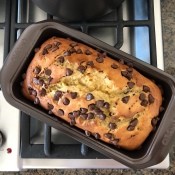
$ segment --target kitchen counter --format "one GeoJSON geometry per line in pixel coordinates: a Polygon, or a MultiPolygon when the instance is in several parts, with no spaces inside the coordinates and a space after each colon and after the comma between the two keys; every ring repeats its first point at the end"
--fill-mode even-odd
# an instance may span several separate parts
{"type": "MultiPolygon", "coordinates": [[[[163,37],[164,51],[165,67],[165,71],[175,77],[175,1],[173,0],[161,0],[162,14],[162,21],[163,37]]],[[[54,175],[58,174],[67,175],[80,175],[78,174],[85,175],[124,175],[140,175],[144,174],[149,175],[157,174],[160,175],[164,175],[175,174],[175,146],[171,148],[170,153],[170,167],[166,170],[153,170],[149,169],[141,170],[133,171],[135,170],[125,170],[101,169],[95,170],[97,169],[91,170],[31,170],[23,172],[12,173],[8,173],[8,175],[16,174],[27,175],[49,174],[54,175]]],[[[0,175],[2,175],[7,174],[0,171],[0,175]]]]}

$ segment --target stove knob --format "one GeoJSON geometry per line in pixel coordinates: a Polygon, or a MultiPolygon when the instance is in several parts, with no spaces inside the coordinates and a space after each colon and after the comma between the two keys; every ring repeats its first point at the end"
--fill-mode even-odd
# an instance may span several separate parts
{"type": "Polygon", "coordinates": [[[0,148],[2,146],[3,142],[3,137],[1,131],[0,133],[0,148]]]}

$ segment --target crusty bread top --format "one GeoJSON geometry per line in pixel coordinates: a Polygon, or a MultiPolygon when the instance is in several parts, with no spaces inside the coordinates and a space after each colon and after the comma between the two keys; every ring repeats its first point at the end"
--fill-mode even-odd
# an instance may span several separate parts
{"type": "Polygon", "coordinates": [[[91,134],[100,139],[106,142],[131,150],[138,148],[145,140],[152,130],[156,122],[156,118],[159,113],[159,109],[162,103],[162,98],[160,90],[155,83],[142,75],[131,66],[124,65],[122,60],[116,61],[110,58],[104,53],[95,50],[81,43],[78,43],[69,39],[60,38],[56,37],[52,37],[42,44],[39,49],[35,49],[36,53],[27,70],[22,89],[24,95],[36,103],[49,110],[49,113],[53,113],[57,116],[86,131],[87,136],[91,134]],[[78,117],[73,116],[73,112],[77,111],[80,112],[78,117]],[[91,104],[95,104],[96,109],[90,109],[90,105],[91,104]],[[91,118],[87,119],[88,115],[91,112],[91,118]]]}

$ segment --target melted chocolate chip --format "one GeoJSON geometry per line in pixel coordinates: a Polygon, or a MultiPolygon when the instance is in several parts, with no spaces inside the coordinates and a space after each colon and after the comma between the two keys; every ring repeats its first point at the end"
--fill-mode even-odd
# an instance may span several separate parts
{"type": "Polygon", "coordinates": [[[66,68],[66,76],[69,76],[73,74],[73,72],[70,68],[66,68]]]}
{"type": "Polygon", "coordinates": [[[76,124],[76,123],[75,119],[71,119],[70,124],[72,126],[76,124]]]}
{"type": "Polygon", "coordinates": [[[93,134],[96,139],[100,139],[100,134],[99,133],[95,133],[93,134]]]}
{"type": "Polygon", "coordinates": [[[76,52],[75,48],[71,48],[69,51],[71,54],[76,53],[76,52]]]}
{"type": "Polygon", "coordinates": [[[88,109],[84,108],[80,108],[80,113],[83,114],[87,113],[88,109]]]}
{"type": "Polygon", "coordinates": [[[139,98],[142,102],[146,97],[147,96],[143,93],[142,92],[139,96],[139,98]]]}
{"type": "Polygon", "coordinates": [[[108,126],[109,128],[113,130],[114,129],[116,129],[117,125],[115,123],[111,123],[111,121],[108,126]]]}
{"type": "Polygon", "coordinates": [[[87,119],[89,120],[94,119],[94,113],[90,112],[89,111],[87,119]]]}
{"type": "Polygon", "coordinates": [[[121,75],[128,79],[129,80],[133,79],[132,78],[132,74],[130,72],[126,71],[121,71],[121,75]]]}
{"type": "Polygon", "coordinates": [[[38,83],[41,87],[42,85],[43,87],[44,81],[43,79],[39,79],[38,83]]]}
{"type": "Polygon", "coordinates": [[[33,83],[37,85],[39,84],[39,81],[37,77],[34,77],[33,79],[33,83]]]}
{"type": "Polygon", "coordinates": [[[93,61],[88,61],[86,65],[89,66],[93,67],[94,65],[93,61]]]}
{"type": "Polygon", "coordinates": [[[126,69],[128,72],[133,72],[133,68],[130,67],[126,69]]]}
{"type": "Polygon", "coordinates": [[[136,118],[135,118],[131,120],[129,125],[135,127],[138,123],[138,119],[136,118]]]}
{"type": "Polygon", "coordinates": [[[32,90],[32,94],[33,96],[37,96],[37,91],[36,90],[32,90]]]}
{"type": "Polygon", "coordinates": [[[103,114],[103,112],[100,108],[96,107],[94,107],[96,108],[92,111],[97,115],[103,114]]]}
{"type": "Polygon", "coordinates": [[[49,54],[48,53],[47,49],[44,48],[42,52],[42,56],[43,55],[49,54]]]}
{"type": "Polygon", "coordinates": [[[105,133],[104,136],[109,139],[112,139],[113,138],[113,134],[111,133],[105,133]]]}
{"type": "Polygon", "coordinates": [[[49,49],[52,48],[52,44],[49,44],[45,46],[45,49],[49,49]]]}
{"type": "Polygon", "coordinates": [[[81,72],[82,73],[84,73],[86,71],[86,67],[82,65],[81,65],[79,66],[78,66],[77,70],[81,72]]]}
{"type": "Polygon", "coordinates": [[[93,94],[89,93],[86,95],[86,100],[89,101],[93,99],[94,99],[94,98],[93,94]]]}
{"type": "Polygon", "coordinates": [[[150,92],[150,88],[148,86],[144,85],[143,86],[143,91],[147,93],[148,92],[150,92]]]}
{"type": "Polygon", "coordinates": [[[57,58],[57,62],[64,63],[65,60],[63,56],[61,56],[57,58]]]}
{"type": "Polygon", "coordinates": [[[36,75],[40,73],[41,69],[39,66],[36,66],[33,71],[35,73],[33,74],[37,74],[36,75]]]}
{"type": "Polygon", "coordinates": [[[155,117],[151,120],[151,124],[154,128],[155,127],[158,121],[156,117],[155,117]]]}
{"type": "Polygon", "coordinates": [[[44,71],[46,75],[50,76],[52,72],[50,69],[45,69],[45,71],[44,71]]]}
{"type": "Polygon", "coordinates": [[[39,92],[40,96],[45,96],[46,95],[46,91],[43,87],[39,92]]]}
{"type": "Polygon", "coordinates": [[[56,42],[55,40],[54,45],[58,47],[61,45],[61,42],[57,41],[56,42]]]}
{"type": "Polygon", "coordinates": [[[48,110],[52,110],[54,107],[52,104],[48,103],[48,110]]]}
{"type": "Polygon", "coordinates": [[[77,92],[70,92],[70,95],[72,99],[76,99],[77,97],[77,92]]]}
{"type": "Polygon", "coordinates": [[[153,94],[149,94],[148,97],[149,104],[150,104],[154,103],[155,99],[152,95],[153,94]]]}
{"type": "Polygon", "coordinates": [[[95,109],[95,104],[89,104],[88,107],[89,110],[91,111],[95,109]]]}
{"type": "Polygon", "coordinates": [[[128,131],[132,131],[136,128],[133,126],[129,125],[127,128],[128,131]]]}
{"type": "Polygon", "coordinates": [[[63,116],[64,116],[64,111],[61,109],[59,109],[57,113],[60,117],[63,116]]]}
{"type": "Polygon", "coordinates": [[[110,104],[107,102],[105,102],[103,107],[107,109],[111,108],[110,107],[110,104]]]}
{"type": "Polygon", "coordinates": [[[71,54],[71,52],[70,51],[66,51],[65,53],[64,51],[64,56],[70,56],[71,54]]]}
{"type": "Polygon", "coordinates": [[[80,111],[78,109],[77,111],[73,111],[73,115],[74,117],[78,117],[80,115],[80,111]]]}
{"type": "Polygon", "coordinates": [[[135,83],[133,82],[127,82],[128,87],[131,89],[134,87],[135,83]]]}
{"type": "Polygon", "coordinates": [[[62,97],[62,92],[58,90],[58,91],[55,92],[54,97],[53,99],[57,101],[62,97]]]}
{"type": "Polygon", "coordinates": [[[97,107],[101,108],[102,107],[104,106],[104,100],[97,100],[99,101],[95,101],[97,102],[95,103],[97,107]]]}
{"type": "Polygon", "coordinates": [[[91,55],[92,53],[88,48],[85,52],[86,55],[91,55]]]}
{"type": "Polygon", "coordinates": [[[80,117],[85,120],[87,119],[88,115],[86,114],[80,114],[80,117]]]}
{"type": "Polygon", "coordinates": [[[111,68],[116,69],[118,68],[118,65],[114,63],[111,65],[111,68]]]}
{"type": "Polygon", "coordinates": [[[148,105],[148,101],[145,99],[143,100],[142,100],[140,104],[142,104],[140,105],[146,107],[148,105]]]}
{"type": "Polygon", "coordinates": [[[96,60],[98,63],[103,63],[104,62],[104,58],[102,57],[97,57],[96,60]]]}
{"type": "Polygon", "coordinates": [[[53,78],[50,76],[48,78],[48,84],[50,84],[53,78]]]}
{"type": "Polygon", "coordinates": [[[102,120],[105,120],[106,119],[106,115],[103,113],[99,114],[98,113],[98,117],[102,120]]]}
{"type": "Polygon", "coordinates": [[[34,104],[39,104],[40,102],[39,98],[37,97],[35,97],[34,102],[34,104]]]}
{"type": "Polygon", "coordinates": [[[79,54],[83,54],[82,50],[81,49],[77,49],[76,53],[79,54]]]}
{"type": "Polygon", "coordinates": [[[130,98],[130,96],[126,96],[122,98],[122,102],[126,104],[127,104],[130,98]]]}
{"type": "Polygon", "coordinates": [[[91,132],[86,130],[85,131],[86,136],[88,136],[88,138],[91,134],[91,132]]]}
{"type": "Polygon", "coordinates": [[[121,140],[119,139],[114,139],[110,141],[113,145],[117,146],[119,141],[121,140]]]}
{"type": "Polygon", "coordinates": [[[78,46],[78,43],[74,42],[69,44],[72,48],[73,47],[78,46]]]}
{"type": "Polygon", "coordinates": [[[54,52],[60,48],[56,45],[52,48],[52,52],[54,52]]]}
{"type": "Polygon", "coordinates": [[[63,104],[65,105],[69,105],[70,101],[69,99],[65,97],[65,98],[62,99],[63,104]]]}
{"type": "Polygon", "coordinates": [[[68,115],[69,118],[71,119],[75,119],[75,115],[74,117],[73,112],[70,112],[68,115]]]}

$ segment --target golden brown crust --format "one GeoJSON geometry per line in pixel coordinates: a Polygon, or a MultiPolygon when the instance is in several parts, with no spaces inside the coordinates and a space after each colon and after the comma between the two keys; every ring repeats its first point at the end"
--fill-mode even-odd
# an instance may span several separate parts
{"type": "Polygon", "coordinates": [[[153,128],[156,119],[155,118],[159,113],[159,109],[162,103],[161,93],[158,87],[150,80],[142,75],[134,69],[112,59],[105,54],[97,51],[83,44],[75,42],[71,40],[62,38],[53,37],[43,43],[36,53],[27,70],[22,89],[23,94],[29,99],[40,105],[51,113],[53,113],[57,116],[86,131],[87,136],[88,134],[94,135],[95,137],[104,141],[129,150],[133,150],[139,147],[149,135],[153,128]],[[89,104],[95,104],[90,106],[95,109],[90,109],[89,104]],[[72,95],[71,92],[77,92],[72,95]]]}

